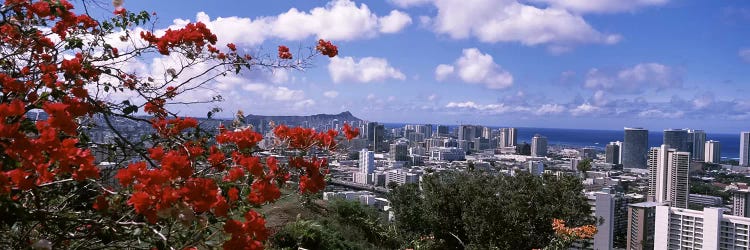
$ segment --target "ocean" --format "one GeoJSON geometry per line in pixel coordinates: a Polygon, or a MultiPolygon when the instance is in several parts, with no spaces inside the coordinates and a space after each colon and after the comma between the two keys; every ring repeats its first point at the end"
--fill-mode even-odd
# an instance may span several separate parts
{"type": "MultiPolygon", "coordinates": [[[[518,127],[518,142],[531,142],[531,139],[536,133],[547,137],[549,145],[555,145],[577,147],[593,147],[602,150],[609,142],[616,141],[623,141],[624,134],[624,130],[600,130],[578,129],[540,128],[534,128],[518,127]]],[[[719,134],[706,131],[707,140],[713,140],[721,142],[721,157],[728,159],[735,159],[739,158],[739,154],[740,134],[719,134]]],[[[663,131],[649,131],[649,147],[657,147],[661,145],[663,140],[663,131]]],[[[386,128],[402,127],[406,124],[385,123],[386,128]]],[[[451,132],[458,127],[454,125],[450,126],[451,132]]],[[[496,130],[497,127],[490,127],[496,130]]]]}

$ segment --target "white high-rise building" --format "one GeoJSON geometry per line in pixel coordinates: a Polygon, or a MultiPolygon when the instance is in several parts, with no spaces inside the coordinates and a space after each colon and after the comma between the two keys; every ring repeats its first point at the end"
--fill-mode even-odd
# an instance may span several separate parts
{"type": "Polygon", "coordinates": [[[741,132],[740,145],[740,150],[739,154],[740,158],[740,165],[743,166],[749,166],[750,164],[750,132],[741,132]]]}
{"type": "Polygon", "coordinates": [[[649,150],[647,163],[649,176],[649,189],[647,197],[649,201],[654,201],[658,203],[668,203],[675,207],[687,208],[689,197],[689,188],[688,184],[689,178],[689,173],[690,153],[686,152],[679,152],[674,149],[668,147],[668,145],[663,145],[660,147],[654,147],[649,150]]]}
{"type": "Polygon", "coordinates": [[[354,182],[362,184],[368,184],[372,183],[370,176],[373,173],[375,168],[374,153],[373,151],[369,151],[366,149],[362,149],[359,154],[359,169],[353,176],[354,182]]]}
{"type": "Polygon", "coordinates": [[[547,138],[538,134],[532,138],[531,152],[531,156],[536,157],[546,157],[547,153],[547,138]]]}
{"type": "Polygon", "coordinates": [[[721,159],[720,148],[720,142],[711,140],[706,142],[705,143],[705,154],[704,158],[705,162],[712,163],[720,163],[721,159]]]}
{"type": "Polygon", "coordinates": [[[750,232],[750,218],[728,215],[724,215],[724,208],[704,208],[703,211],[684,209],[666,206],[657,206],[655,213],[655,222],[654,249],[747,249],[750,244],[750,240],[748,236],[750,232]]]}

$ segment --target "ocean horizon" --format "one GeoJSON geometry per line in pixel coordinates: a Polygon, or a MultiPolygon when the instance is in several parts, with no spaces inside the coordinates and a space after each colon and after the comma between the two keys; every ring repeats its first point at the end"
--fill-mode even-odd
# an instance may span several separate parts
{"type": "MultiPolygon", "coordinates": [[[[547,137],[549,145],[577,147],[591,147],[603,150],[609,142],[624,140],[624,130],[607,130],[585,129],[545,128],[523,127],[516,127],[518,131],[517,139],[519,143],[524,142],[531,142],[531,138],[537,134],[547,137]]],[[[739,154],[740,134],[711,133],[706,130],[706,140],[710,140],[719,141],[721,145],[721,157],[724,159],[739,159],[739,154]]],[[[649,136],[648,141],[649,147],[657,147],[661,145],[663,141],[663,131],[649,131],[649,136]]],[[[384,123],[386,128],[391,128],[402,127],[409,123],[384,123]]],[[[457,125],[448,125],[451,131],[457,128],[457,125]]],[[[487,126],[493,129],[502,128],[494,126],[487,126]]]]}

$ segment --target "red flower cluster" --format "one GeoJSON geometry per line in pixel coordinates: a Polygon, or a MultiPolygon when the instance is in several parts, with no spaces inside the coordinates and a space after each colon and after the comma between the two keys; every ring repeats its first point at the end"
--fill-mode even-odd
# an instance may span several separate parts
{"type": "Polygon", "coordinates": [[[277,138],[288,143],[288,148],[295,149],[308,150],[315,146],[326,149],[334,149],[336,146],[335,138],[338,136],[338,132],[334,130],[329,130],[326,132],[317,132],[311,128],[306,128],[298,127],[290,128],[284,125],[279,125],[274,129],[274,133],[277,138]]]}
{"type": "Polygon", "coordinates": [[[254,148],[263,138],[260,134],[250,129],[243,129],[236,131],[227,131],[223,132],[216,136],[216,141],[221,144],[233,143],[237,146],[239,150],[243,150],[250,149],[254,148]]]}
{"type": "Polygon", "coordinates": [[[217,36],[209,30],[204,23],[200,22],[195,23],[189,23],[183,28],[175,30],[169,29],[166,31],[164,36],[160,37],[156,37],[153,33],[146,31],[142,31],[140,34],[142,39],[146,40],[153,45],[156,45],[159,52],[164,55],[170,55],[170,49],[180,46],[187,45],[195,46],[194,47],[199,53],[206,44],[215,44],[217,40],[217,36]]]}
{"type": "Polygon", "coordinates": [[[169,137],[177,135],[181,133],[185,130],[191,128],[195,128],[199,125],[195,118],[180,118],[170,119],[156,118],[151,120],[153,128],[163,137],[169,137]]]}
{"type": "Polygon", "coordinates": [[[317,47],[316,45],[316,50],[320,52],[320,53],[329,57],[334,57],[338,54],[338,50],[337,46],[333,45],[330,41],[326,41],[322,39],[319,39],[317,47]]]}
{"type": "Polygon", "coordinates": [[[342,129],[344,133],[347,140],[351,140],[359,135],[359,128],[356,128],[352,129],[352,128],[348,123],[344,123],[344,124],[342,129]]]}
{"type": "Polygon", "coordinates": [[[288,47],[281,45],[279,46],[278,47],[278,57],[281,59],[291,59],[293,58],[291,53],[290,52],[288,47]]]}
{"type": "Polygon", "coordinates": [[[316,193],[324,189],[326,183],[324,177],[329,172],[327,160],[325,159],[319,159],[315,157],[309,160],[307,160],[302,157],[295,157],[290,160],[289,165],[292,167],[303,170],[305,174],[300,176],[299,191],[302,193],[316,193]]]}
{"type": "Polygon", "coordinates": [[[263,249],[263,245],[262,241],[265,241],[268,237],[269,233],[265,227],[265,220],[257,212],[250,210],[245,215],[245,221],[244,223],[234,220],[227,221],[224,226],[224,231],[231,234],[231,239],[223,244],[223,249],[263,249]]]}

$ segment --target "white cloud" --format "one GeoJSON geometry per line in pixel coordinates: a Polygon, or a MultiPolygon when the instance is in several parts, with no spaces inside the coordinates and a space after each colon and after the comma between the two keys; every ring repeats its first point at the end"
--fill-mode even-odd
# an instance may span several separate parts
{"type": "Polygon", "coordinates": [[[272,32],[279,35],[282,38],[290,40],[297,40],[314,35],[321,38],[335,40],[352,40],[364,37],[372,37],[377,35],[378,30],[386,30],[390,33],[397,32],[406,25],[395,27],[382,27],[383,23],[390,25],[393,23],[386,22],[380,23],[378,18],[364,3],[357,6],[354,2],[347,0],[335,0],[322,7],[315,8],[307,12],[301,12],[293,8],[277,17],[273,24],[272,32]]]}
{"type": "Polygon", "coordinates": [[[430,2],[430,0],[387,0],[395,5],[403,8],[414,6],[425,4],[430,2]]]}
{"type": "Polygon", "coordinates": [[[345,81],[351,81],[364,83],[376,81],[383,81],[388,79],[405,80],[405,75],[397,69],[389,65],[388,61],[386,59],[373,57],[368,57],[362,58],[356,61],[351,57],[332,57],[329,62],[328,69],[331,77],[334,83],[337,83],[345,81]]]}
{"type": "Polygon", "coordinates": [[[527,107],[515,106],[507,105],[503,103],[489,104],[478,104],[472,101],[466,101],[464,102],[450,102],[446,104],[445,108],[453,109],[468,110],[479,111],[484,113],[493,114],[503,114],[513,112],[527,112],[531,110],[527,107]]]}
{"type": "Polygon", "coordinates": [[[675,119],[684,117],[684,111],[668,112],[656,109],[650,109],[648,110],[642,111],[638,113],[638,117],[645,118],[662,118],[675,119]]]}
{"type": "Polygon", "coordinates": [[[601,110],[601,108],[594,106],[589,103],[584,103],[570,110],[570,113],[574,116],[578,116],[585,115],[597,112],[601,110]]]}
{"type": "Polygon", "coordinates": [[[503,89],[509,87],[513,84],[513,78],[512,74],[505,70],[499,65],[496,64],[492,56],[488,54],[484,54],[476,48],[463,49],[462,56],[456,60],[453,66],[442,64],[436,67],[435,72],[437,80],[443,80],[454,73],[464,82],[476,84],[481,84],[490,89],[503,89]]]}
{"type": "Polygon", "coordinates": [[[539,115],[558,114],[563,112],[567,109],[563,106],[558,104],[544,104],[538,108],[535,112],[535,114],[539,115]]]}
{"type": "Polygon", "coordinates": [[[581,16],[559,8],[543,8],[522,3],[517,0],[476,0],[472,1],[458,0],[402,1],[392,1],[400,6],[405,7],[431,2],[438,10],[437,16],[430,21],[432,28],[437,34],[444,34],[455,39],[461,39],[476,37],[479,41],[488,43],[507,42],[519,42],[527,46],[548,45],[550,50],[556,53],[562,53],[577,44],[595,43],[602,44],[613,44],[621,41],[621,36],[617,34],[602,33],[591,26],[581,16]]]}
{"type": "Polygon", "coordinates": [[[633,11],[639,8],[664,5],[670,1],[668,0],[532,0],[532,2],[548,4],[553,7],[569,10],[578,13],[611,13],[633,11]]]}
{"type": "Polygon", "coordinates": [[[654,88],[659,89],[679,87],[682,85],[682,72],[665,65],[657,63],[642,63],[629,68],[623,69],[617,72],[609,72],[596,68],[590,69],[586,76],[584,86],[587,88],[601,90],[607,90],[611,92],[624,93],[641,93],[647,88],[654,88]]]}
{"type": "Polygon", "coordinates": [[[747,48],[739,50],[738,54],[743,61],[750,63],[750,48],[747,48]]]}
{"type": "Polygon", "coordinates": [[[339,92],[331,90],[332,91],[327,91],[323,93],[324,96],[328,98],[336,98],[339,94],[339,92]]]}
{"type": "Polygon", "coordinates": [[[295,101],[299,100],[304,99],[305,95],[303,90],[296,90],[290,89],[286,87],[274,86],[258,83],[250,83],[243,86],[242,85],[242,89],[247,91],[254,92],[261,95],[265,98],[270,99],[276,101],[295,101]]]}
{"type": "Polygon", "coordinates": [[[442,64],[441,64],[436,67],[435,72],[435,76],[438,81],[442,81],[445,79],[454,72],[454,67],[450,65],[442,64]]]}
{"type": "Polygon", "coordinates": [[[392,10],[388,16],[381,17],[379,20],[380,26],[380,32],[385,33],[396,33],[400,31],[405,27],[412,23],[411,17],[407,14],[396,10],[392,10]]]}
{"type": "MultiPolygon", "coordinates": [[[[196,16],[196,20],[204,23],[217,35],[220,40],[217,44],[224,44],[232,42],[241,45],[252,46],[261,44],[266,40],[272,38],[279,38],[287,40],[300,40],[311,37],[343,41],[370,38],[374,37],[381,33],[395,33],[400,31],[412,22],[411,18],[406,13],[394,10],[387,15],[379,17],[369,9],[368,5],[362,4],[358,6],[355,2],[348,0],[333,0],[323,7],[317,7],[307,11],[303,11],[293,8],[276,16],[259,17],[255,19],[235,16],[229,17],[219,17],[212,19],[204,12],[199,12],[196,16]]],[[[175,19],[170,28],[184,27],[191,20],[175,19]]]]}

